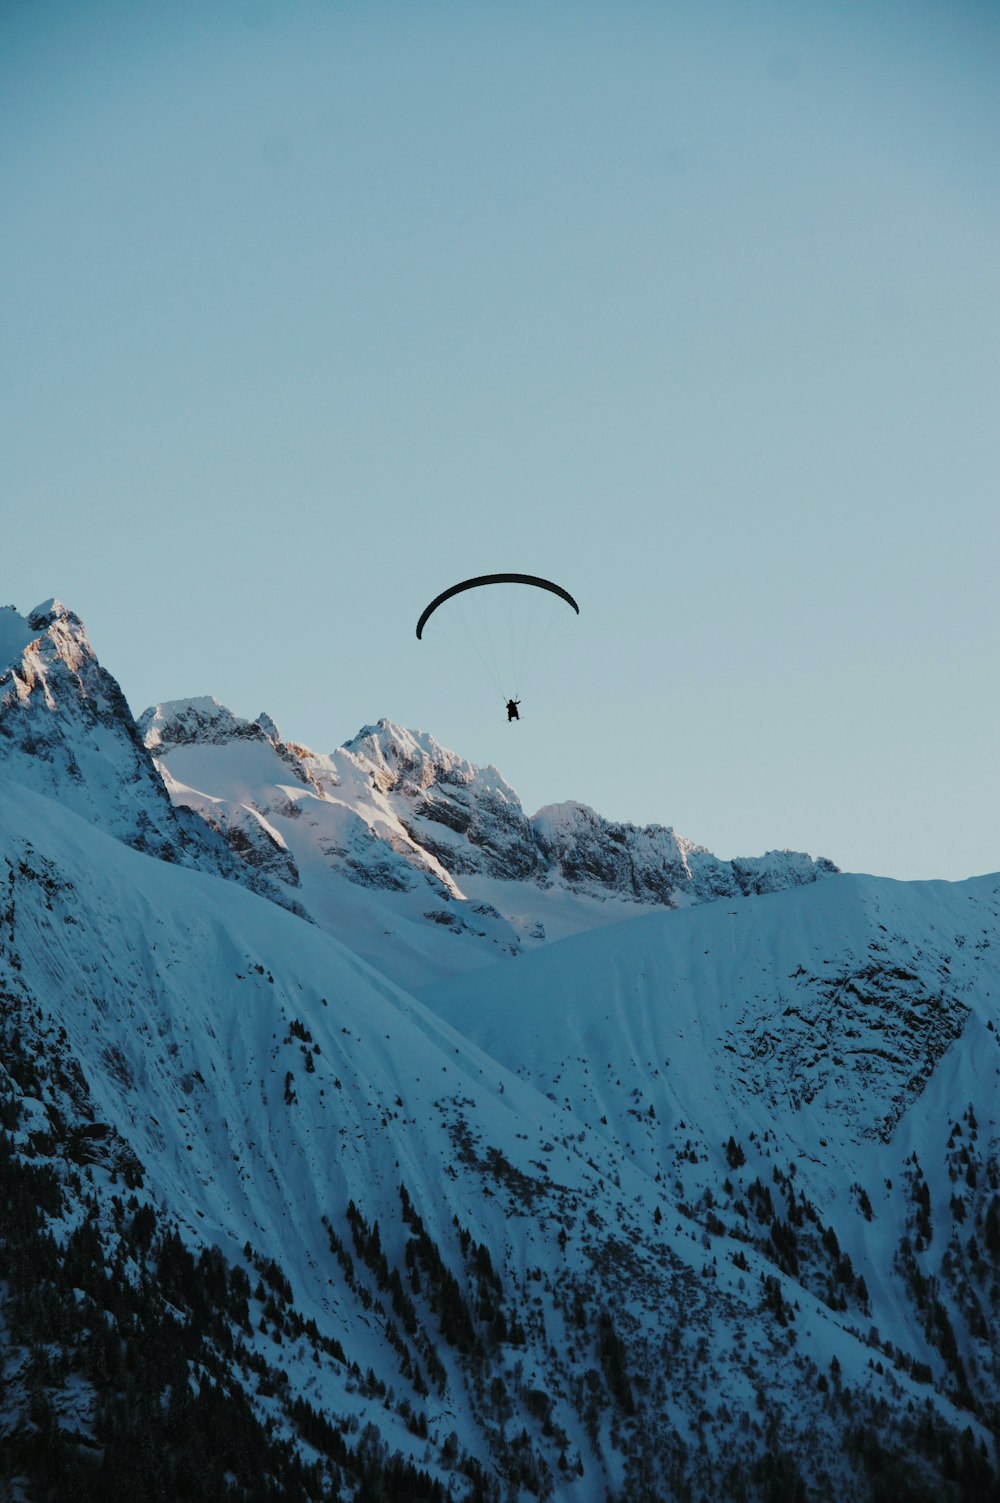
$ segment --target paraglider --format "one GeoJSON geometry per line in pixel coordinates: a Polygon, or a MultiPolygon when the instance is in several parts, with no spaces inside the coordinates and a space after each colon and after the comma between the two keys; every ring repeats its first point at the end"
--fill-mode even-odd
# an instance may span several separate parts
{"type": "Polygon", "coordinates": [[[422,637],[423,629],[431,615],[447,600],[461,593],[484,586],[509,583],[532,586],[552,592],[564,600],[579,614],[579,607],[569,592],[559,585],[537,576],[509,573],[500,573],[473,577],[450,587],[433,599],[420,616],[417,624],[416,633],[418,640],[422,637]]]}
{"type": "Polygon", "coordinates": [[[567,618],[566,606],[579,616],[579,604],[563,586],[538,576],[518,573],[501,573],[476,576],[459,582],[442,591],[423,609],[416,626],[416,637],[423,641],[425,629],[434,617],[431,636],[439,635],[460,655],[489,677],[505,702],[508,723],[520,719],[518,710],[522,681],[560,617],[567,618]],[[447,609],[436,615],[449,602],[447,609]]]}

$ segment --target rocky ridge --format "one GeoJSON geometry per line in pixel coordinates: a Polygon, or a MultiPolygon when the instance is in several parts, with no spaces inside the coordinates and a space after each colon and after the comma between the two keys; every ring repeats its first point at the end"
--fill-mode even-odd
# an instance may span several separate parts
{"type": "MultiPolygon", "coordinates": [[[[837,873],[831,862],[788,851],[728,862],[665,827],[612,822],[579,803],[552,804],[529,818],[516,793],[494,766],[479,767],[442,746],[426,732],[408,730],[384,719],[365,728],[328,757],[283,740],[267,714],[248,722],[211,699],[162,704],[140,716],[139,726],[175,801],[196,810],[229,840],[240,857],[281,874],[280,863],[318,923],[330,926],[330,884],[342,880],[377,895],[401,894],[399,922],[432,923],[452,940],[447,967],[486,964],[498,954],[534,948],[546,939],[619,919],[646,908],[671,908],[799,886],[837,873]],[[553,923],[554,903],[567,896],[557,921],[553,923]]],[[[414,955],[404,944],[397,979],[413,979],[414,955]]]]}

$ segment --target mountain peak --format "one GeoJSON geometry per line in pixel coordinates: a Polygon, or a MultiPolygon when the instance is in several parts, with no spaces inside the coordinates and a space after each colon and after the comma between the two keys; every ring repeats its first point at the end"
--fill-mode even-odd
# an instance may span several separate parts
{"type": "Polygon", "coordinates": [[[68,642],[73,641],[72,655],[78,658],[81,651],[91,653],[83,623],[56,598],[51,598],[23,615],[12,605],[0,607],[0,669],[14,666],[21,662],[26,651],[41,633],[50,632],[60,622],[66,623],[62,633],[61,655],[66,658],[68,642]]]}
{"type": "Polygon", "coordinates": [[[71,624],[82,629],[82,623],[79,617],[72,612],[56,597],[52,597],[34,608],[28,615],[27,619],[29,623],[37,632],[49,627],[57,620],[65,619],[71,624]]]}
{"type": "MultiPolygon", "coordinates": [[[[532,818],[532,823],[538,832],[551,843],[561,837],[577,838],[580,831],[589,829],[600,830],[638,831],[638,827],[631,823],[621,824],[609,821],[587,804],[574,800],[567,800],[542,806],[532,818]]],[[[675,835],[672,828],[654,824],[645,828],[648,833],[657,832],[674,840],[680,848],[689,851],[706,849],[675,835]]]]}
{"type": "MultiPolygon", "coordinates": [[[[635,905],[676,907],[810,883],[836,869],[802,854],[780,852],[740,861],[724,861],[665,826],[611,822],[579,800],[548,804],[529,820],[517,794],[493,765],[479,766],[442,745],[432,735],[382,717],[328,757],[284,739],[267,712],[246,720],[210,694],[160,702],[134,721],[119,687],[98,663],[79,618],[53,598],[24,618],[12,609],[0,611],[0,652],[12,665],[0,673],[0,753],[15,779],[66,804],[90,822],[153,854],[226,870],[259,889],[263,879],[285,885],[278,899],[355,939],[364,900],[343,885],[376,895],[364,910],[378,948],[388,931],[378,913],[388,891],[420,957],[438,953],[424,932],[429,928],[470,965],[548,938],[629,915],[635,905]]],[[[400,964],[410,968],[412,953],[403,947],[400,964]]]]}
{"type": "Polygon", "coordinates": [[[372,764],[387,786],[423,790],[436,783],[476,786],[477,790],[495,793],[521,807],[517,794],[493,765],[479,766],[444,747],[430,733],[405,728],[383,717],[376,724],[363,727],[343,748],[355,757],[372,764]]]}
{"type": "Polygon", "coordinates": [[[140,741],[129,707],[118,683],[98,662],[80,618],[53,597],[24,617],[9,607],[0,612],[0,747],[4,765],[20,783],[57,800],[91,822],[135,846],[176,858],[180,838],[179,825],[162,783],[140,741]]]}
{"type": "Polygon", "coordinates": [[[277,727],[272,719],[263,713],[253,722],[237,715],[212,695],[185,698],[163,702],[144,711],[136,723],[147,750],[158,753],[174,746],[195,744],[224,745],[237,740],[275,741],[279,739],[277,727]]]}
{"type": "Polygon", "coordinates": [[[608,820],[583,803],[571,801],[543,806],[531,821],[535,836],[548,864],[557,868],[572,888],[586,887],[593,884],[645,901],[673,907],[720,897],[775,891],[809,882],[838,871],[832,862],[796,852],[774,851],[759,857],[722,860],[700,845],[677,835],[672,828],[653,824],[644,827],[608,820]]]}

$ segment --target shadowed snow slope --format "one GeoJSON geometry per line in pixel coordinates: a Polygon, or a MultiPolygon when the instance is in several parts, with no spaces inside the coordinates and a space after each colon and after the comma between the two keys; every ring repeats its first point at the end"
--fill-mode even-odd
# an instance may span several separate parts
{"type": "Polygon", "coordinates": [[[759,1246],[810,1287],[847,1300],[861,1277],[867,1286],[856,1302],[891,1340],[916,1353],[944,1380],[954,1351],[913,1304],[913,1291],[931,1278],[968,1360],[960,1381],[990,1407],[1000,1375],[995,1273],[987,1273],[977,1235],[1000,1233],[1000,1076],[999,877],[915,884],[847,876],[770,896],[641,917],[552,945],[542,952],[418,992],[437,1012],[498,1060],[601,1133],[626,1161],[646,1169],[701,1225],[759,1246]],[[827,1253],[838,1244],[851,1258],[854,1280],[841,1281],[827,1253]],[[970,1134],[988,1174],[984,1185],[970,1159],[970,1134]],[[927,1199],[927,1221],[918,1228],[914,1197],[927,1199]]]}
{"type": "Polygon", "coordinates": [[[843,876],[836,881],[757,898],[638,918],[556,944],[539,954],[422,990],[436,1011],[514,1069],[598,1118],[612,1105],[606,1080],[573,1069],[574,1057],[603,1062],[634,1085],[653,1068],[660,1084],[651,1095],[661,1127],[673,1101],[682,1115],[699,1117],[718,1095],[724,1120],[735,1098],[754,1111],[759,1128],[779,1121],[798,1135],[819,1133],[853,1141],[888,1136],[976,1009],[981,1024],[996,1016],[997,980],[994,957],[1000,877],[982,877],[962,883],[902,883],[872,877],[843,876]]]}

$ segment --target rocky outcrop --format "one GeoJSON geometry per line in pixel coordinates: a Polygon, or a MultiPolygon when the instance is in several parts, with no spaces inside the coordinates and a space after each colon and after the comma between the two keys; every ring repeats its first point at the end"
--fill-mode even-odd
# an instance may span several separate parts
{"type": "Polygon", "coordinates": [[[150,707],[141,714],[137,722],[138,731],[147,750],[155,757],[163,757],[176,747],[198,745],[225,746],[237,742],[257,742],[273,748],[300,782],[312,786],[313,781],[302,754],[305,750],[284,741],[274,720],[263,711],[253,722],[238,716],[212,696],[201,696],[150,707]]]}
{"type": "Polygon", "coordinates": [[[666,827],[655,824],[644,827],[606,820],[586,805],[573,802],[543,807],[531,823],[544,866],[576,891],[599,889],[640,902],[666,906],[777,891],[836,873],[838,869],[824,857],[816,860],[803,853],[777,850],[760,857],[723,860],[666,827]]]}
{"type": "Polygon", "coordinates": [[[584,804],[571,802],[547,806],[529,819],[516,794],[494,767],[479,768],[445,749],[425,733],[408,731],[384,719],[363,729],[343,750],[371,769],[371,782],[387,795],[412,841],[428,850],[456,876],[477,874],[509,880],[564,885],[574,892],[662,906],[777,891],[837,872],[830,861],[784,850],[729,862],[660,825],[645,826],[609,821],[584,804]]]}

